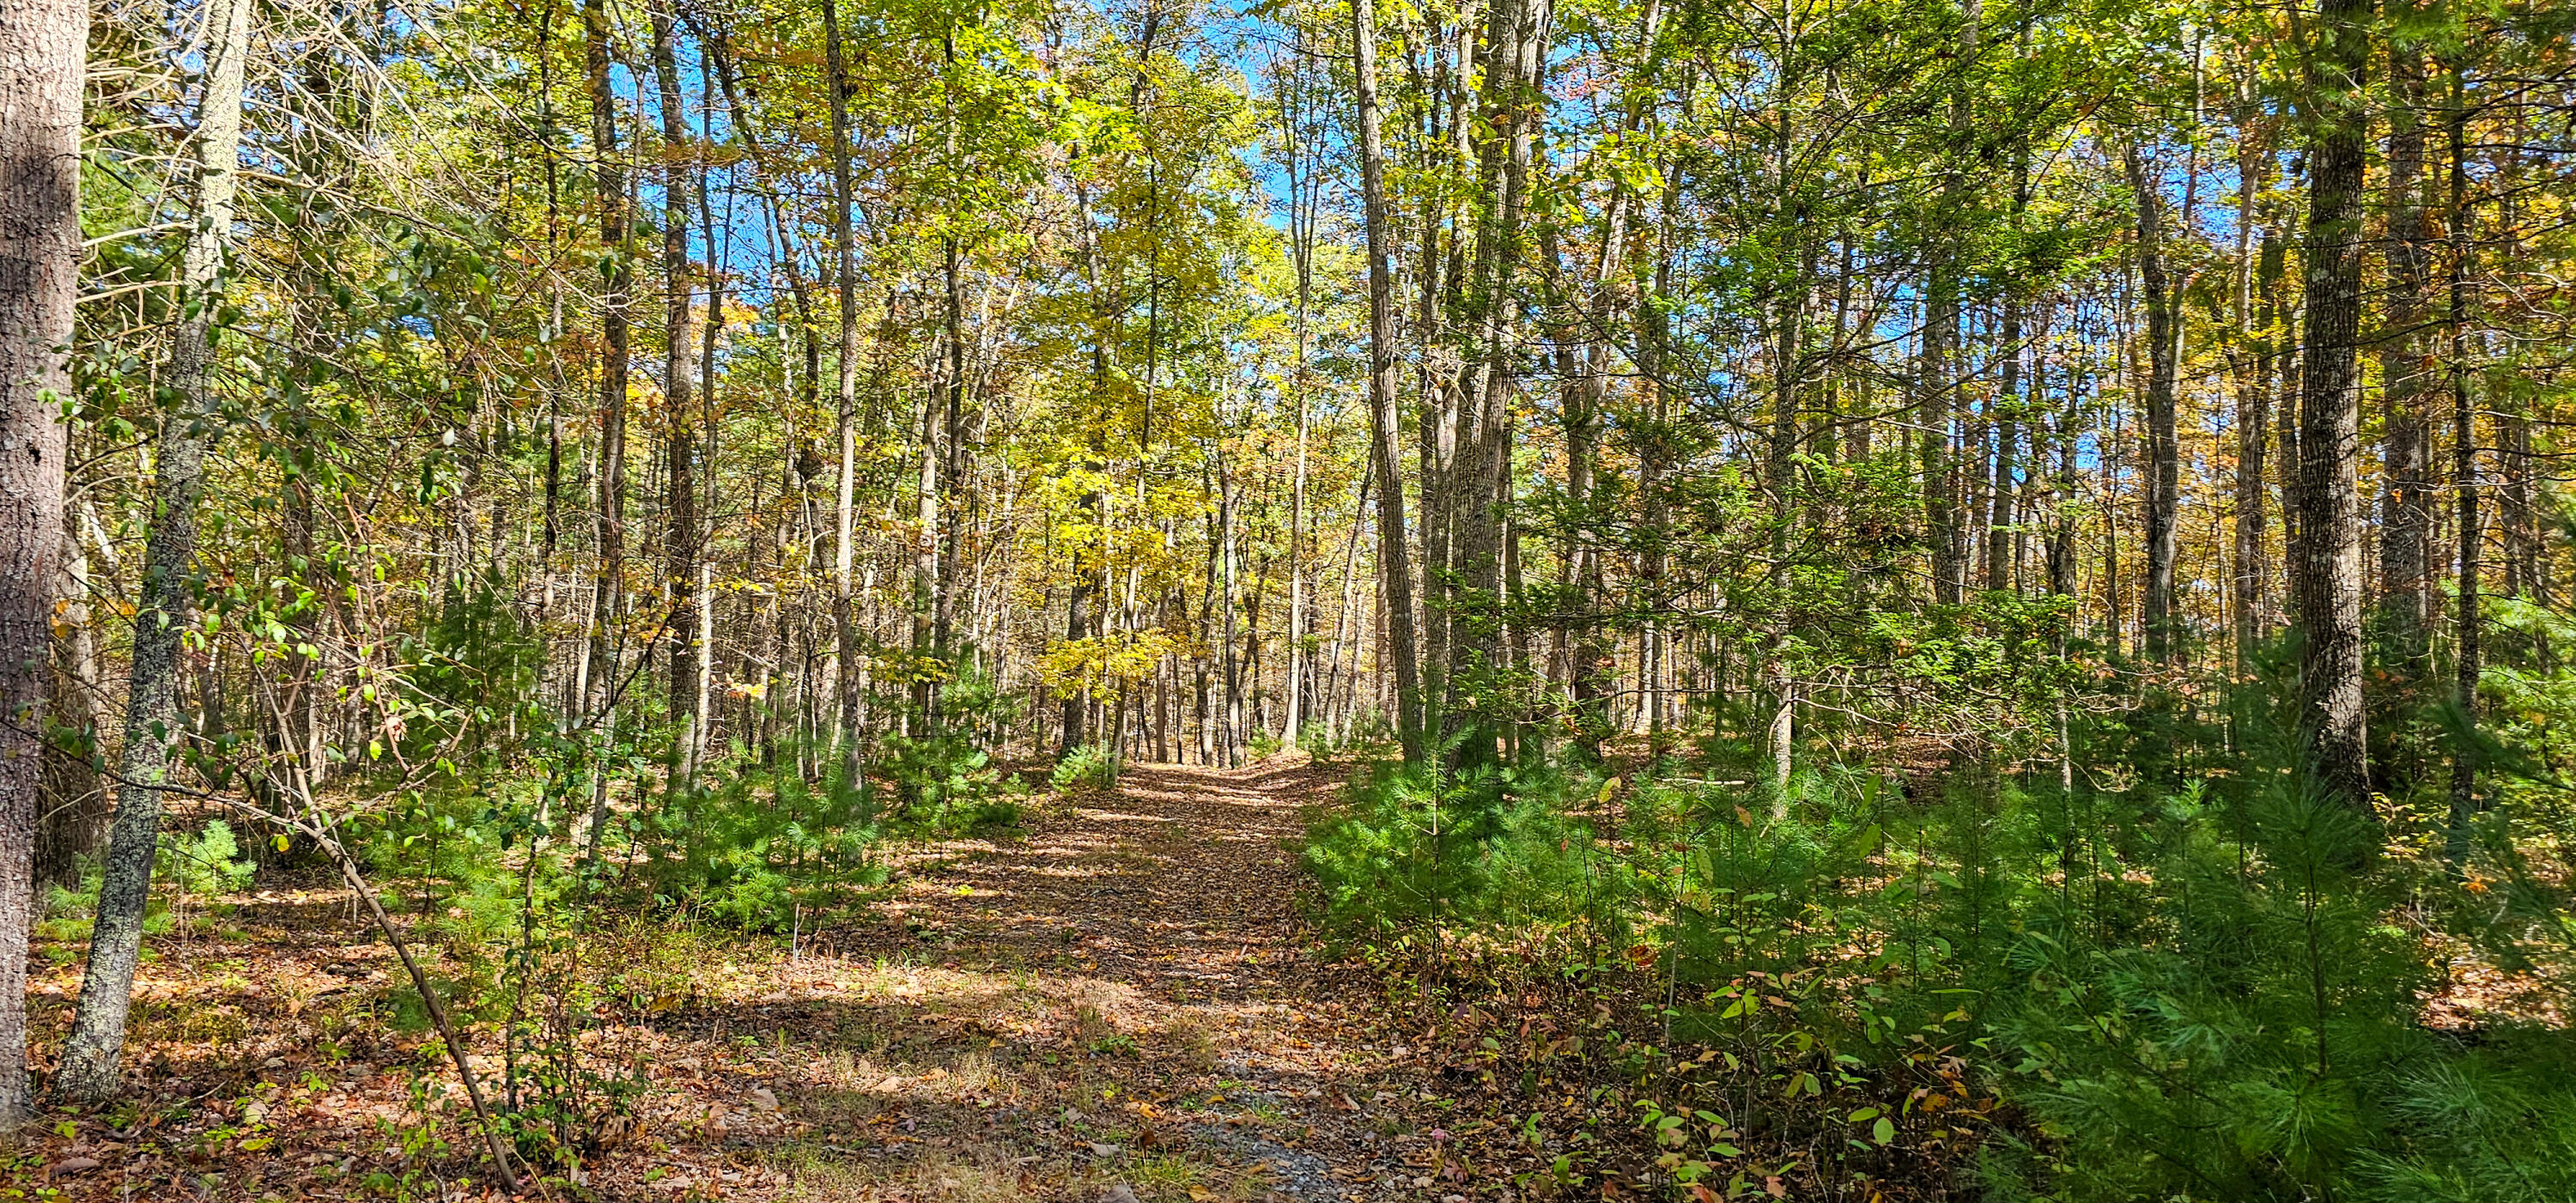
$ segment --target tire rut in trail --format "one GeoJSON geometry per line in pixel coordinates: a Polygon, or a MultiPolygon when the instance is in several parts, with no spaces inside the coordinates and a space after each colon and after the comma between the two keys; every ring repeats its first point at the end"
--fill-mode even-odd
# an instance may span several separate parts
{"type": "Polygon", "coordinates": [[[1387,1168],[1350,1152],[1376,1144],[1350,1094],[1384,1055],[1353,1032],[1370,1008],[1361,986],[1320,963],[1298,909],[1303,873],[1293,849],[1316,805],[1331,800],[1340,774],[1299,764],[1236,770],[1131,764],[1116,790],[1072,798],[1016,841],[954,841],[909,855],[881,923],[828,935],[836,955],[803,961],[816,980],[795,1007],[810,1055],[786,1059],[778,1094],[803,1133],[775,1150],[792,1180],[790,1199],[1102,1199],[1124,1184],[1142,1199],[1334,1199],[1385,1196],[1361,1184],[1387,1168]]]}

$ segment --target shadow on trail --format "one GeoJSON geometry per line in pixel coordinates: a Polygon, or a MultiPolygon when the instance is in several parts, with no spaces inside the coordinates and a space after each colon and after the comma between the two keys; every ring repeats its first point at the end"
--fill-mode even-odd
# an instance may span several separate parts
{"type": "MultiPolygon", "coordinates": [[[[1230,771],[1191,766],[1131,765],[1117,789],[1074,797],[1017,842],[968,841],[923,847],[896,861],[896,894],[871,924],[817,933],[814,954],[761,972],[763,992],[717,1000],[654,1026],[668,1034],[740,1049],[726,1069],[752,1107],[734,1147],[759,1149],[789,1180],[786,1197],[817,1199],[1095,1199],[1122,1183],[1144,1199],[1341,1199],[1386,1167],[1307,1150],[1380,1141],[1380,1133],[1317,1134],[1361,1119],[1350,1094],[1375,1050],[1345,1042],[1365,1002],[1340,990],[1298,918],[1296,850],[1310,806],[1331,800],[1339,772],[1302,766],[1230,771]]],[[[716,1123],[684,1115],[656,1117],[663,1124],[716,1123]]]]}

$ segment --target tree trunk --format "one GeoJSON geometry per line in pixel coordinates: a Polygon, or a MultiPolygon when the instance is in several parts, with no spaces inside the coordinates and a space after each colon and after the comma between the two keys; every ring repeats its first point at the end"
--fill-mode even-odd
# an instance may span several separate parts
{"type": "Polygon", "coordinates": [[[1446,672],[1453,694],[1462,683],[1475,689],[1474,714],[1454,721],[1469,733],[1456,750],[1464,764],[1490,763],[1505,714],[1502,702],[1503,514],[1500,502],[1513,448],[1509,409],[1515,389],[1514,284],[1536,127],[1544,99],[1538,87],[1548,15],[1545,0],[1496,0],[1489,23],[1484,110],[1493,135],[1480,149],[1486,180],[1499,185],[1497,201],[1479,223],[1472,299],[1478,324],[1480,372],[1462,373],[1461,451],[1449,484],[1449,508],[1458,533],[1452,564],[1460,583],[1458,603],[1466,613],[1454,619],[1446,672]]]}
{"type": "Polygon", "coordinates": [[[2378,617],[2401,678],[2418,681],[2429,672],[2433,579],[2431,552],[2435,486],[2431,458],[2429,339],[2420,328],[2430,319],[2433,233],[2427,212],[2426,132],[2416,110],[2425,102],[2421,57],[2401,40],[2391,44],[2392,103],[2387,151],[2387,332],[2376,349],[2383,398],[2378,617]]]}
{"type": "Polygon", "coordinates": [[[2019,299],[2006,298],[2000,335],[2003,357],[1996,403],[1996,435],[1987,520],[1988,539],[1984,568],[1984,587],[1990,591],[2016,588],[2015,527],[2019,519],[2016,509],[2021,431],[2021,379],[2023,316],[2019,299]]]}
{"type": "Polygon", "coordinates": [[[2177,619],[2174,609],[2175,562],[2178,550],[2179,450],[2176,410],[2176,382],[2180,327],[2179,298],[2166,270],[2162,245],[2164,217],[2160,178],[2153,162],[2134,145],[2127,149],[2126,167],[2137,201],[2138,262],[2147,322],[2148,377],[2145,395],[2147,493],[2144,510],[2146,560],[2141,615],[2144,648],[2149,659],[2168,664],[2174,662],[2177,619]]]}
{"type": "Polygon", "coordinates": [[[698,527],[695,469],[698,439],[695,418],[692,266],[689,250],[689,168],[680,150],[690,143],[674,51],[675,23],[667,8],[657,7],[651,17],[654,39],[652,51],[661,111],[664,199],[663,262],[665,293],[664,431],[666,469],[664,559],[667,610],[664,617],[670,645],[669,704],[672,726],[670,787],[685,792],[693,783],[705,649],[700,646],[696,628],[698,527]]]}
{"type": "Polygon", "coordinates": [[[2236,672],[2250,672],[2252,650],[2274,630],[2268,540],[2267,459],[2270,453],[2274,369],[2277,356],[2278,282],[2284,266],[2284,246],[2271,228],[2262,229],[2258,248],[2254,241],[2255,199],[2266,160],[2250,129],[2240,123],[2239,194],[2239,336],[2250,345],[2238,353],[2235,373],[2237,454],[2233,527],[2235,572],[2232,580],[2235,617],[2233,648],[2236,672]]]}
{"type": "Polygon", "coordinates": [[[198,502],[203,488],[203,462],[220,418],[211,393],[213,322],[234,213],[242,123],[243,74],[251,20],[251,0],[224,0],[209,16],[207,79],[192,150],[195,185],[194,224],[184,249],[182,286],[187,299],[166,378],[176,407],[163,415],[157,442],[157,481],[135,625],[118,803],[74,1029],[64,1048],[54,1085],[61,1098],[101,1102],[118,1092],[119,1066],[157,844],[161,795],[180,732],[177,691],[182,636],[192,621],[198,502]]]}
{"type": "MultiPolygon", "coordinates": [[[[2448,373],[2451,390],[2457,542],[2455,700],[2464,723],[2473,728],[2478,721],[2483,648],[2480,579],[2483,545],[2475,418],[2468,372],[2467,294],[2473,256],[2465,158],[2467,113],[2462,96],[2463,81],[2455,70],[2451,78],[2446,146],[2449,168],[2447,225],[2450,256],[2446,312],[2448,373]]],[[[2447,850],[2453,865],[2459,864],[2468,851],[2470,827],[2477,810],[2475,742],[2464,737],[2455,743],[2450,783],[2447,850]]]]}
{"type": "Polygon", "coordinates": [[[846,786],[855,788],[861,735],[856,616],[852,589],[855,525],[857,285],[852,210],[854,199],[845,53],[836,0],[824,0],[822,13],[825,26],[831,135],[832,218],[839,317],[836,386],[837,461],[833,579],[838,708],[837,741],[846,786]]]}
{"type": "Polygon", "coordinates": [[[105,784],[94,757],[98,744],[97,648],[90,605],[88,558],[78,531],[77,503],[66,500],[56,583],[58,637],[52,641],[48,726],[75,734],[68,747],[49,741],[45,747],[33,868],[34,881],[77,885],[78,859],[98,850],[112,815],[105,784]]]}
{"type": "Polygon", "coordinates": [[[2360,533],[2357,345],[2364,238],[2362,205],[2367,146],[2371,0],[2325,0],[2315,25],[2306,81],[2310,134],[2305,296],[2306,337],[2301,371],[2299,609],[2302,640],[2302,736],[2320,785],[2339,802],[2365,814],[2372,809],[2364,706],[2360,533]]]}
{"type": "Polygon", "coordinates": [[[1378,484],[1379,563],[1397,695],[1397,727],[1408,761],[1418,762],[1424,754],[1419,667],[1401,482],[1396,455],[1397,434],[1396,359],[1389,219],[1385,186],[1380,108],[1376,86],[1373,0],[1352,0],[1352,18],[1363,198],[1368,254],[1370,314],[1370,366],[1368,390],[1371,418],[1371,465],[1378,484]]]}
{"type": "MultiPolygon", "coordinates": [[[[615,104],[611,81],[612,31],[604,0],[586,0],[583,10],[587,91],[590,108],[595,202],[603,252],[602,341],[598,403],[601,415],[600,472],[597,488],[597,557],[590,644],[581,673],[583,704],[595,717],[603,740],[598,757],[604,761],[615,731],[616,676],[621,658],[618,616],[622,607],[626,481],[625,442],[630,307],[633,285],[626,175],[619,159],[615,104]]],[[[596,859],[606,825],[606,775],[595,764],[585,857],[596,859]]]]}
{"type": "Polygon", "coordinates": [[[12,449],[0,478],[0,523],[7,554],[0,557],[0,699],[14,721],[0,725],[0,1132],[15,1128],[33,1115],[26,1067],[26,971],[32,895],[30,854],[35,836],[39,762],[34,720],[46,685],[45,661],[62,528],[67,432],[58,415],[73,390],[66,348],[71,344],[81,240],[78,197],[84,68],[90,9],[76,0],[0,0],[0,146],[0,445],[12,449]]]}
{"type": "MultiPolygon", "coordinates": [[[[1962,466],[1951,447],[1952,430],[1965,404],[1965,393],[1959,386],[1958,352],[1961,303],[1957,239],[1944,232],[1941,243],[1930,251],[1932,262],[1927,278],[1926,317],[1921,342],[1919,440],[1935,602],[1954,605],[1963,598],[1967,559],[1965,522],[1961,513],[1962,466]]],[[[1967,86],[1962,82],[1951,94],[1948,119],[1953,155],[1965,155],[1973,113],[1967,86]]],[[[1982,33],[1981,0],[1963,0],[1957,61],[1975,62],[1982,33]]],[[[1942,188],[1944,214],[1957,212],[1970,185],[1967,171],[1946,168],[1942,188]]]]}

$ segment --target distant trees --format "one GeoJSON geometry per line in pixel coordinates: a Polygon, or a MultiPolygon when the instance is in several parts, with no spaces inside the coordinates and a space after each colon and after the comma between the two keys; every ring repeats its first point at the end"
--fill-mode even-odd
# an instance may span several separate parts
{"type": "MultiPolygon", "coordinates": [[[[2109,1],[1681,10],[1663,0],[1281,3],[1252,18],[1277,47],[1249,77],[1212,9],[1189,3],[989,9],[923,0],[459,7],[422,22],[210,4],[102,13],[98,54],[160,65],[90,99],[84,143],[41,121],[9,123],[10,180],[9,404],[71,396],[91,604],[53,610],[66,661],[95,662],[105,748],[56,739],[56,763],[116,770],[120,812],[66,1093],[110,1093],[164,792],[270,799],[299,771],[355,815],[504,779],[546,782],[541,825],[599,876],[633,840],[699,829],[707,801],[770,769],[831,804],[916,806],[1001,781],[1001,749],[1243,763],[1279,744],[1388,741],[1445,769],[1712,750],[1786,813],[1804,767],[1998,755],[2077,775],[2086,713],[2139,711],[2188,725],[2276,670],[2324,787],[2357,813],[2450,774],[2463,833],[2488,799],[2440,716],[2493,723],[2491,665],[2554,664],[2549,638],[2497,635],[2497,617],[2557,603],[2558,339],[2571,64],[2543,17],[2330,0],[2314,13],[2109,1]],[[90,237],[57,229],[75,144],[119,181],[83,201],[90,237]],[[85,255],[88,302],[60,329],[61,255],[85,255]]],[[[55,9],[27,0],[10,52],[58,54],[55,9]]],[[[14,74],[30,114],[76,103],[14,74]]],[[[2123,771],[2180,773],[2141,738],[2123,771]]]]}

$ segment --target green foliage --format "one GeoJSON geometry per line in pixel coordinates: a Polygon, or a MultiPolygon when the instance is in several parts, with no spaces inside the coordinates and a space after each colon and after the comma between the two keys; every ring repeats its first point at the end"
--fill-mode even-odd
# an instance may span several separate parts
{"type": "Polygon", "coordinates": [[[998,746],[1018,714],[1017,700],[1003,693],[975,656],[963,654],[954,665],[939,667],[935,674],[947,678],[936,692],[932,712],[915,725],[920,734],[889,736],[873,773],[893,782],[895,796],[889,821],[932,831],[965,831],[1009,826],[1020,821],[1027,786],[1015,775],[1007,779],[992,763],[988,749],[998,746]]]}
{"type": "Polygon", "coordinates": [[[1485,766],[1459,774],[1432,764],[1409,765],[1388,761],[1364,766],[1348,787],[1349,807],[1319,823],[1309,836],[1304,859],[1322,887],[1326,920],[1331,926],[1387,931],[1406,921],[1427,918],[1501,922],[1560,922],[1596,909],[1595,887],[1616,888],[1597,878],[1590,824],[1563,805],[1574,786],[1562,772],[1546,766],[1485,766]]]}
{"type": "Polygon", "coordinates": [[[160,839],[156,867],[156,879],[170,883],[183,897],[206,900],[247,887],[256,871],[256,865],[246,857],[230,826],[222,820],[211,820],[194,835],[178,832],[164,832],[160,839]]]}
{"type": "Polygon", "coordinates": [[[1113,750],[1098,744],[1083,744],[1064,754],[1059,760],[1050,777],[1049,787],[1060,794],[1088,790],[1104,791],[1115,787],[1119,765],[1113,750]]]}
{"type": "Polygon", "coordinates": [[[884,880],[869,851],[880,834],[871,791],[835,780],[809,784],[789,766],[764,771],[750,765],[713,788],[663,804],[643,825],[653,889],[661,904],[729,926],[754,931],[786,931],[795,923],[795,908],[815,905],[810,896],[863,888],[884,880]]]}
{"type": "MultiPolygon", "coordinates": [[[[37,938],[62,942],[85,940],[91,932],[103,879],[103,865],[97,856],[87,856],[78,861],[77,888],[70,888],[59,882],[49,883],[44,888],[41,911],[33,932],[37,938]]],[[[151,928],[152,916],[147,913],[147,930],[151,928]]]]}
{"type": "Polygon", "coordinates": [[[521,731],[540,729],[545,716],[533,704],[546,649],[490,575],[469,583],[452,578],[445,582],[428,629],[403,647],[410,681],[428,701],[426,720],[405,731],[405,754],[414,759],[442,757],[455,762],[477,757],[497,766],[509,750],[499,745],[521,731]]]}
{"type": "MultiPolygon", "coordinates": [[[[2381,823],[2309,789],[2288,740],[2246,723],[2233,736],[2179,709],[2147,708],[2079,729],[2076,746],[2123,748],[2159,735],[2173,742],[2161,764],[2201,771],[2181,788],[2160,788],[2123,773],[2062,790],[2051,773],[2012,774],[1969,760],[1910,797],[1897,778],[1871,770],[1801,770],[1786,792],[1677,775],[1635,784],[1529,765],[1457,775],[1376,764],[1354,781],[1348,811],[1315,827],[1307,851],[1328,925],[1397,942],[1416,923],[1504,935],[1538,926],[1578,935],[1546,945],[1574,958],[1566,972],[1639,972],[1663,998],[1666,1032],[1732,1067],[1661,1086],[1644,1132],[1678,1175],[1719,1175],[1745,1138],[1727,1125],[1834,1134],[1841,1172],[1861,1174],[1934,1131],[1983,1133],[1977,1172],[1989,1197],[2054,1201],[2576,1198],[2576,1041],[2540,1016],[2487,1015],[2471,1031],[2428,1027],[2423,1001],[2439,983],[2428,941],[2488,949],[2499,965],[2547,975],[2565,959],[2556,867],[2509,851],[2552,847],[2485,818],[2466,869],[2443,864],[2444,811],[2401,808],[2381,823]],[[1907,1089],[1933,1089],[1954,1105],[1936,1118],[1901,1104],[1907,1089]],[[1728,1099],[1767,1098],[1751,1119],[1728,1099]]],[[[1752,750],[1718,740],[1706,761],[1741,766],[1752,750]]]]}

